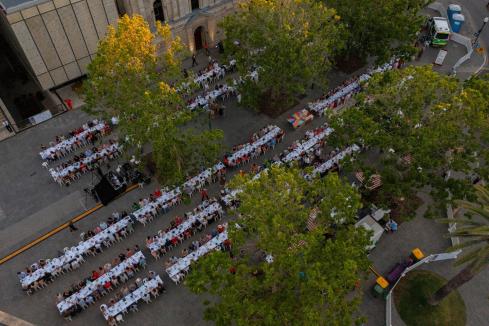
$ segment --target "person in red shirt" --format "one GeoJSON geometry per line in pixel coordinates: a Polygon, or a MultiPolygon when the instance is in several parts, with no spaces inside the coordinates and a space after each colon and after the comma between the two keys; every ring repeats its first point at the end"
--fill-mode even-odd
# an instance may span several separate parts
{"type": "Polygon", "coordinates": [[[200,192],[201,196],[201,200],[204,201],[209,199],[209,197],[208,192],[206,188],[203,188],[203,190],[202,188],[200,192]]]}
{"type": "Polygon", "coordinates": [[[100,277],[100,275],[97,271],[93,270],[92,273],[91,277],[92,281],[94,281],[100,277]]]}
{"type": "Polygon", "coordinates": [[[178,216],[175,218],[175,226],[179,226],[183,221],[182,217],[178,216]]]}
{"type": "Polygon", "coordinates": [[[231,240],[227,239],[225,240],[224,240],[223,244],[225,249],[227,250],[231,250],[231,240]]]}
{"type": "Polygon", "coordinates": [[[162,189],[156,189],[156,191],[154,193],[155,197],[157,197],[157,198],[161,196],[162,195],[161,190],[162,189]]]}

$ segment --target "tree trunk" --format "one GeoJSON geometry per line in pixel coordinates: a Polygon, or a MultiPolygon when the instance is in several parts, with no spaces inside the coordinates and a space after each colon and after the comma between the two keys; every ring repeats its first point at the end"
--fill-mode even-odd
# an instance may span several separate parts
{"type": "Polygon", "coordinates": [[[459,287],[472,279],[476,274],[473,268],[472,264],[470,264],[462,270],[439,289],[429,298],[428,303],[433,306],[437,305],[447,296],[454,290],[455,290],[459,287]]]}

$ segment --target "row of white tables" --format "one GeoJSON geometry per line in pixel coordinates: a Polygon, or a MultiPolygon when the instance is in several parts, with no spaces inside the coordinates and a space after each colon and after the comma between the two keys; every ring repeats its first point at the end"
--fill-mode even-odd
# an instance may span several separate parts
{"type": "Polygon", "coordinates": [[[261,146],[266,144],[281,133],[283,131],[279,127],[272,125],[266,126],[266,133],[261,137],[257,140],[251,143],[246,143],[242,148],[235,152],[231,155],[227,157],[228,163],[230,166],[234,166],[239,158],[241,158],[246,155],[249,155],[256,151],[261,146]]]}
{"type": "Polygon", "coordinates": [[[309,109],[320,115],[324,113],[333,103],[340,99],[345,98],[349,98],[355,93],[361,91],[361,83],[371,78],[374,73],[381,73],[398,67],[399,59],[391,59],[391,61],[372,70],[366,73],[359,76],[358,79],[350,83],[337,91],[327,98],[319,101],[309,103],[308,105],[309,109]]]}
{"type": "MultiPolygon", "coordinates": [[[[224,66],[219,65],[218,63],[214,63],[213,68],[210,70],[195,78],[194,77],[194,82],[202,86],[202,85],[215,75],[219,75],[220,73],[223,77],[224,75],[226,70],[224,66]]],[[[236,65],[236,61],[237,60],[233,59],[229,62],[229,66],[232,67],[236,65]]]]}
{"type": "Polygon", "coordinates": [[[186,181],[183,185],[183,189],[189,194],[193,192],[198,188],[205,184],[210,177],[217,172],[226,168],[225,165],[221,162],[219,162],[211,168],[209,168],[203,171],[198,175],[186,181]]]}
{"type": "Polygon", "coordinates": [[[42,159],[46,159],[50,157],[50,155],[58,150],[62,150],[70,148],[77,140],[82,140],[90,133],[98,130],[99,131],[105,129],[105,122],[103,121],[94,120],[95,126],[84,130],[78,134],[70,138],[66,139],[55,145],[44,150],[39,153],[42,159]]]}
{"type": "Polygon", "coordinates": [[[197,260],[211,251],[217,248],[228,238],[227,227],[223,232],[219,234],[200,247],[196,250],[184,257],[179,259],[175,264],[166,269],[166,271],[170,278],[175,282],[177,282],[179,278],[179,274],[183,271],[189,268],[192,262],[197,260]]]}
{"type": "Polygon", "coordinates": [[[233,87],[226,84],[223,84],[221,88],[211,90],[202,95],[197,96],[187,107],[191,110],[194,110],[200,106],[208,110],[208,106],[211,101],[213,101],[220,96],[225,94],[228,93],[235,92],[236,88],[233,87]]]}
{"type": "MultiPolygon", "coordinates": [[[[89,156],[82,159],[82,162],[87,165],[105,156],[107,156],[116,152],[122,150],[122,146],[117,143],[113,144],[103,148],[99,151],[89,156]]],[[[81,162],[76,162],[71,165],[67,166],[67,167],[60,170],[50,169],[50,173],[54,180],[58,180],[68,175],[72,172],[76,171],[80,168],[81,162]]]]}
{"type": "Polygon", "coordinates": [[[157,206],[159,205],[163,208],[168,208],[172,206],[172,202],[176,200],[181,195],[181,191],[179,186],[167,192],[163,192],[162,195],[156,198],[155,201],[151,202],[137,210],[132,213],[138,221],[142,222],[144,216],[148,213],[152,213],[156,216],[157,206]]]}
{"type": "Polygon", "coordinates": [[[44,267],[38,269],[31,274],[24,277],[21,281],[22,286],[26,287],[43,277],[47,273],[52,273],[67,264],[75,260],[79,256],[83,256],[92,248],[98,244],[102,244],[106,239],[123,229],[131,222],[129,216],[126,216],[116,223],[111,225],[94,236],[85,241],[81,241],[78,245],[70,248],[61,256],[49,260],[44,267]]]}
{"type": "Polygon", "coordinates": [[[312,171],[311,175],[306,175],[306,179],[310,179],[315,176],[319,174],[323,173],[329,170],[333,167],[333,165],[338,163],[346,157],[344,156],[350,155],[355,152],[357,152],[361,149],[358,145],[354,144],[353,145],[348,147],[331,158],[317,167],[312,171]]]}
{"type": "Polygon", "coordinates": [[[205,223],[204,219],[216,213],[221,214],[223,213],[223,207],[218,203],[216,202],[211,204],[206,207],[201,211],[188,217],[188,219],[184,221],[178,226],[172,229],[168,232],[161,236],[157,236],[152,243],[147,246],[151,251],[156,251],[163,247],[166,243],[175,237],[184,234],[185,231],[190,229],[194,223],[198,220],[202,223],[205,223]]]}
{"type": "Polygon", "coordinates": [[[130,293],[110,307],[103,305],[100,306],[103,313],[105,319],[108,320],[112,317],[115,317],[120,314],[124,312],[127,308],[136,303],[140,301],[145,295],[149,295],[151,292],[153,290],[163,283],[163,282],[158,274],[154,278],[150,279],[144,279],[142,284],[137,289],[130,293]]]}
{"type": "Polygon", "coordinates": [[[86,298],[94,292],[99,286],[103,286],[107,281],[111,281],[112,277],[117,277],[123,273],[124,273],[125,269],[139,263],[143,259],[145,259],[144,255],[140,250],[130,257],[126,259],[106,273],[102,275],[95,280],[86,284],[81,290],[62,301],[57,304],[57,307],[60,313],[62,313],[66,311],[78,303],[86,298]]]}
{"type": "Polygon", "coordinates": [[[333,132],[333,128],[327,127],[323,130],[319,133],[320,134],[315,135],[306,141],[303,142],[292,151],[286,155],[283,160],[286,163],[290,162],[294,160],[297,160],[300,156],[301,155],[309,150],[323,139],[329,135],[333,132]]]}

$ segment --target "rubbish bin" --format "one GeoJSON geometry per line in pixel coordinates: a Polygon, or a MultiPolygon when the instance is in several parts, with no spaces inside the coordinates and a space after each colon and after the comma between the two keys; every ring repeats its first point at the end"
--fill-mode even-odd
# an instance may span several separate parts
{"type": "Polygon", "coordinates": [[[448,7],[447,11],[447,15],[450,22],[452,22],[453,16],[455,14],[461,14],[461,12],[462,10],[460,5],[454,4],[450,4],[448,7]]]}
{"type": "Polygon", "coordinates": [[[456,33],[459,33],[464,23],[465,19],[464,15],[460,14],[454,14],[453,17],[451,24],[452,31],[456,33]]]}

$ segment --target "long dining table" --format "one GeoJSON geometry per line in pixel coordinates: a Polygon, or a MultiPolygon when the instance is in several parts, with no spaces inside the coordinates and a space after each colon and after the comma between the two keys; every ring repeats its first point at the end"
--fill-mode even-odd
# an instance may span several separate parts
{"type": "Polygon", "coordinates": [[[189,218],[181,223],[181,224],[167,232],[161,236],[157,236],[153,242],[146,247],[152,251],[156,251],[165,245],[167,241],[169,241],[175,237],[184,234],[185,231],[191,228],[194,223],[198,220],[201,221],[207,217],[217,213],[222,215],[223,209],[219,203],[215,202],[207,206],[203,210],[188,217],[189,218]]]}
{"type": "MultiPolygon", "coordinates": [[[[108,321],[111,317],[115,317],[120,314],[127,310],[127,308],[136,303],[140,301],[145,295],[150,294],[153,289],[157,288],[159,284],[163,284],[163,282],[158,274],[154,278],[150,279],[143,279],[143,284],[135,290],[127,295],[123,298],[111,306],[104,309],[101,309],[103,313],[104,318],[108,321]]],[[[101,305],[102,308],[105,305],[101,305]]]]}
{"type": "Polygon", "coordinates": [[[178,282],[178,274],[187,269],[188,269],[192,262],[197,260],[211,251],[219,247],[228,237],[227,230],[225,230],[214,237],[196,250],[184,257],[179,259],[175,264],[166,269],[168,275],[174,282],[178,282]]]}
{"type": "Polygon", "coordinates": [[[111,281],[111,277],[116,277],[120,275],[124,272],[126,268],[139,263],[143,259],[145,258],[144,254],[140,251],[134,253],[131,257],[127,258],[116,266],[95,280],[91,282],[89,282],[80,290],[64,300],[58,303],[57,306],[58,310],[61,314],[69,309],[92,294],[99,286],[103,286],[107,281],[111,281]]]}
{"type": "Polygon", "coordinates": [[[289,153],[284,157],[283,161],[286,163],[296,160],[300,157],[300,155],[306,152],[312,148],[323,139],[329,135],[334,131],[333,128],[327,127],[319,133],[313,136],[309,139],[301,143],[289,153]]]}
{"type": "Polygon", "coordinates": [[[105,122],[103,121],[98,122],[98,123],[92,127],[84,130],[81,132],[50,147],[44,150],[39,153],[42,159],[48,159],[51,153],[55,152],[59,150],[65,150],[72,146],[76,141],[82,140],[90,133],[98,130],[99,131],[105,129],[105,122]]]}
{"type": "Polygon", "coordinates": [[[26,287],[43,277],[48,273],[53,273],[56,269],[61,268],[75,260],[79,256],[84,256],[92,248],[96,246],[96,244],[101,244],[105,239],[126,227],[130,222],[130,217],[127,216],[98,233],[85,241],[82,241],[77,245],[67,249],[63,255],[49,260],[44,267],[38,269],[31,274],[24,277],[21,281],[22,286],[26,287]]]}

